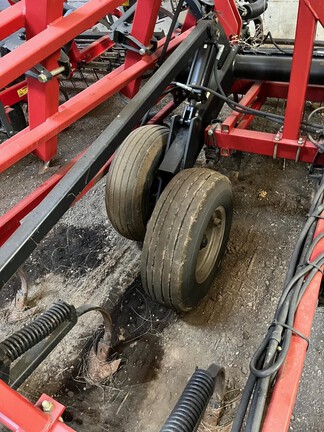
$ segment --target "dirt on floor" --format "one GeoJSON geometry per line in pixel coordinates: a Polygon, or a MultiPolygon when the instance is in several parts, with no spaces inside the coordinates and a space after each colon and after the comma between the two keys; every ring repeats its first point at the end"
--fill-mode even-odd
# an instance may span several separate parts
{"type": "MultiPolygon", "coordinates": [[[[211,290],[196,310],[182,316],[155,303],[143,293],[139,276],[141,246],[118,236],[107,219],[104,202],[105,180],[101,181],[62,218],[23,266],[29,282],[28,310],[21,312],[14,309],[13,304],[19,281],[14,278],[1,293],[1,318],[0,339],[4,338],[46,309],[56,300],[61,299],[76,306],[86,303],[105,306],[113,317],[115,346],[113,359],[121,358],[118,371],[109,379],[95,382],[89,370],[88,358],[89,346],[102,327],[100,314],[92,312],[84,316],[69,334],[19,390],[34,402],[43,393],[53,396],[67,407],[65,421],[74,429],[80,431],[157,432],[174,406],[185,385],[197,366],[205,368],[214,362],[226,367],[226,408],[220,417],[218,430],[202,426],[202,430],[228,431],[248,374],[250,359],[270,324],[281,292],[290,255],[307,213],[315,186],[309,182],[305,165],[253,155],[244,155],[242,159],[235,157],[221,159],[213,168],[231,178],[235,197],[233,226],[225,257],[211,290]]],[[[40,162],[30,155],[1,175],[0,207],[3,213],[51,174],[62,164],[91,143],[123,106],[121,99],[117,95],[60,135],[58,160],[50,171],[44,172],[40,162]]],[[[322,345],[323,310],[318,309],[304,373],[290,429],[297,432],[323,431],[324,394],[321,383],[323,366],[322,345]]]]}

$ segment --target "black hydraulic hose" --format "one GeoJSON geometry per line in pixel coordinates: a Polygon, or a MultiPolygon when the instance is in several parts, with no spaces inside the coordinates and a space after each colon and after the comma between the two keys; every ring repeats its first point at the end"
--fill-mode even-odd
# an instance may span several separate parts
{"type": "Polygon", "coordinates": [[[255,387],[255,385],[257,378],[254,374],[250,374],[248,378],[248,380],[244,388],[240,402],[232,425],[231,432],[238,432],[241,430],[243,423],[249,404],[252,393],[255,387]]]}
{"type": "Polygon", "coordinates": [[[250,365],[251,374],[250,374],[240,402],[239,408],[232,427],[232,432],[240,432],[247,413],[247,417],[244,431],[259,432],[262,424],[266,402],[270,387],[277,372],[282,365],[287,355],[293,333],[309,342],[306,337],[293,328],[295,314],[302,298],[314,277],[324,264],[324,252],[311,261],[311,256],[317,244],[324,236],[320,234],[314,238],[317,220],[324,208],[323,203],[324,188],[323,179],[311,206],[307,221],[296,245],[289,270],[290,276],[288,277],[275,314],[274,319],[264,339],[252,359],[250,365]]]}
{"type": "MultiPolygon", "coordinates": [[[[315,214],[311,213],[309,218],[303,228],[299,236],[294,249],[289,266],[285,281],[285,286],[291,280],[296,269],[300,256],[301,251],[305,242],[306,237],[314,222],[324,209],[324,204],[317,207],[318,208],[315,214]]],[[[314,207],[312,205],[311,209],[314,207]]]]}
{"type": "Polygon", "coordinates": [[[323,201],[324,187],[324,176],[316,193],[310,208],[309,212],[309,216],[315,216],[308,219],[300,234],[295,246],[289,266],[285,281],[285,287],[291,279],[296,269],[300,252],[303,246],[308,247],[305,240],[308,232],[308,238],[312,239],[315,231],[315,224],[313,228],[312,226],[317,218],[324,209],[323,205],[318,204],[323,201]],[[315,212],[316,207],[317,211],[315,212]],[[312,229],[312,232],[309,231],[312,229]]]}
{"type": "Polygon", "coordinates": [[[223,391],[224,379],[224,369],[212,364],[207,370],[197,369],[190,379],[171,414],[163,426],[160,432],[195,432],[209,401],[214,392],[215,386],[217,391],[217,380],[222,388],[221,392],[223,391]]]}
{"type": "Polygon", "coordinates": [[[167,51],[167,49],[171,40],[173,32],[174,32],[178,19],[184,3],[184,0],[180,0],[177,6],[167,35],[166,38],[162,51],[161,55],[158,61],[158,65],[161,66],[161,65],[165,59],[167,51]]]}
{"type": "Polygon", "coordinates": [[[268,0],[257,0],[251,3],[245,4],[240,8],[244,9],[243,18],[247,20],[253,19],[257,18],[265,12],[268,6],[268,0]]]}

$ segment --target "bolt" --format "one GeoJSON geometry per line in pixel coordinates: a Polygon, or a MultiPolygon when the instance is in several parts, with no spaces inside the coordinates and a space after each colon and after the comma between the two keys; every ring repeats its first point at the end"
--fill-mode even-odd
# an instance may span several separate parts
{"type": "Polygon", "coordinates": [[[299,145],[303,144],[303,139],[304,138],[300,137],[297,142],[299,145]]]}
{"type": "Polygon", "coordinates": [[[213,131],[214,130],[210,129],[208,131],[208,136],[212,136],[213,135],[213,131]]]}
{"type": "Polygon", "coordinates": [[[48,82],[51,77],[54,77],[58,75],[59,75],[65,71],[65,67],[64,66],[60,66],[54,69],[50,72],[51,75],[52,76],[48,78],[44,73],[42,73],[39,75],[38,76],[38,81],[42,83],[44,83],[48,82]]]}
{"type": "Polygon", "coordinates": [[[40,74],[38,77],[38,81],[42,83],[46,83],[48,80],[47,76],[44,74],[40,74]]]}
{"type": "Polygon", "coordinates": [[[49,401],[48,400],[44,400],[43,402],[42,400],[42,408],[44,412],[51,412],[53,408],[53,404],[49,401]]]}
{"type": "Polygon", "coordinates": [[[217,39],[219,39],[221,35],[220,30],[217,30],[215,35],[217,39]]]}
{"type": "Polygon", "coordinates": [[[141,48],[139,51],[140,55],[142,55],[142,56],[146,54],[146,49],[145,48],[141,48]]]}
{"type": "Polygon", "coordinates": [[[275,141],[280,141],[280,136],[278,135],[275,136],[275,141]]]}

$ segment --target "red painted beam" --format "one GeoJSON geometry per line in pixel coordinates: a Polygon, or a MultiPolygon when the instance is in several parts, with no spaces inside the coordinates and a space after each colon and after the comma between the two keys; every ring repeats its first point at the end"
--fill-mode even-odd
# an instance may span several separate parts
{"type": "MultiPolygon", "coordinates": [[[[277,134],[234,128],[231,132],[227,133],[221,129],[221,125],[219,125],[215,132],[218,146],[221,150],[221,154],[225,156],[229,154],[231,150],[235,150],[250,153],[260,154],[277,158],[282,158],[309,163],[313,162],[317,153],[317,148],[309,141],[304,142],[300,147],[295,140],[280,139],[279,142],[275,140],[277,134]]],[[[316,159],[317,163],[324,163],[324,155],[320,154],[316,159]]]]}
{"type": "Polygon", "coordinates": [[[242,21],[240,14],[239,14],[235,0],[214,0],[215,8],[219,21],[223,27],[227,37],[230,39],[234,38],[238,38],[241,33],[242,21]]]}
{"type": "Polygon", "coordinates": [[[73,429],[72,429],[62,422],[58,420],[66,408],[63,405],[48,396],[43,394],[36,404],[35,406],[28,400],[19,393],[0,380],[0,423],[8,427],[11,431],[32,432],[43,432],[47,431],[56,432],[73,432],[73,429]],[[47,412],[42,411],[42,402],[46,400],[51,404],[51,410],[47,412]]]}
{"type": "Polygon", "coordinates": [[[18,3],[0,12],[0,24],[1,22],[0,31],[0,40],[4,40],[6,38],[14,32],[25,26],[24,7],[24,2],[18,2],[18,3]]]}
{"type": "Polygon", "coordinates": [[[313,15],[317,17],[315,18],[320,21],[323,27],[324,25],[324,4],[322,1],[314,0],[305,0],[305,3],[306,5],[310,10],[313,15]]]}
{"type": "MultiPolygon", "coordinates": [[[[287,99],[289,87],[289,83],[267,82],[263,82],[263,90],[267,97],[278,98],[283,99],[287,99]]],[[[316,102],[323,102],[324,98],[324,86],[319,86],[311,85],[307,87],[306,96],[306,100],[316,102]]]]}
{"type": "MultiPolygon", "coordinates": [[[[57,112],[59,103],[59,83],[57,79],[53,79],[44,85],[33,77],[27,76],[29,127],[33,129],[45,121],[49,117],[57,112]]],[[[34,0],[25,0],[26,36],[28,41],[42,32],[49,25],[57,19],[62,18],[63,4],[63,0],[49,1],[41,1],[36,8],[34,0]]],[[[45,162],[49,161],[57,154],[57,135],[46,142],[42,143],[35,149],[34,154],[39,158],[45,162]]],[[[42,61],[43,66],[50,71],[56,68],[58,64],[59,55],[59,51],[56,51],[42,61]]]]}
{"type": "MultiPolygon", "coordinates": [[[[161,0],[138,0],[135,12],[131,33],[132,36],[146,47],[148,46],[152,37],[158,14],[161,4],[161,0]]],[[[131,99],[138,92],[141,80],[136,78],[123,89],[123,94],[131,99]]],[[[125,64],[125,68],[128,68],[133,65],[141,59],[142,55],[130,50],[126,53],[125,64]]]]}
{"type": "Polygon", "coordinates": [[[56,173],[30,194],[18,203],[0,218],[0,246],[6,242],[6,241],[11,235],[20,225],[20,221],[41,202],[44,198],[71,168],[77,160],[81,157],[83,153],[81,154],[59,170],[56,173]]]}
{"type": "MultiPolygon", "coordinates": [[[[239,104],[249,107],[254,101],[258,96],[261,90],[262,86],[262,84],[259,83],[253,84],[241,100],[239,104]]],[[[225,120],[222,124],[222,130],[231,131],[235,126],[239,120],[242,116],[243,115],[236,111],[232,111],[232,112],[225,120]]]]}
{"type": "Polygon", "coordinates": [[[303,115],[306,96],[312,59],[316,27],[316,19],[304,2],[304,0],[300,0],[298,14],[295,41],[289,87],[285,116],[283,135],[284,138],[296,140],[299,138],[301,120],[303,115]]]}
{"type": "Polygon", "coordinates": [[[75,61],[88,63],[98,57],[102,54],[107,51],[115,45],[115,43],[110,39],[108,35],[105,35],[96,41],[92,43],[87,47],[81,50],[78,55],[75,56],[75,61]]]}

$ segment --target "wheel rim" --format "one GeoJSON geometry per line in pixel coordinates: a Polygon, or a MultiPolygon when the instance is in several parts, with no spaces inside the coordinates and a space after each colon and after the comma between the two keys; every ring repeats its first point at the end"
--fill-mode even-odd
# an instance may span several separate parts
{"type": "Polygon", "coordinates": [[[199,284],[203,283],[208,278],[214,267],[223,241],[225,231],[226,219],[226,213],[224,207],[220,205],[214,212],[208,223],[201,242],[199,252],[197,257],[196,272],[196,279],[199,284]]]}

